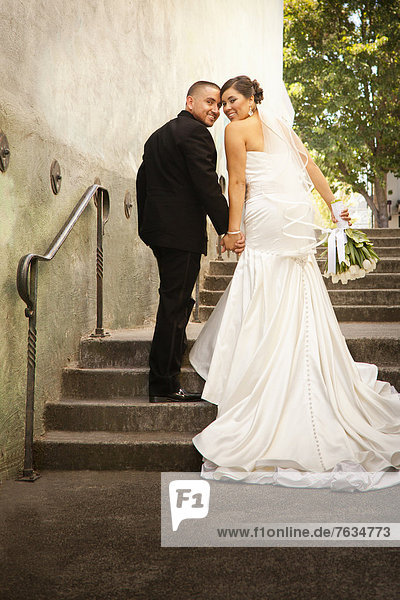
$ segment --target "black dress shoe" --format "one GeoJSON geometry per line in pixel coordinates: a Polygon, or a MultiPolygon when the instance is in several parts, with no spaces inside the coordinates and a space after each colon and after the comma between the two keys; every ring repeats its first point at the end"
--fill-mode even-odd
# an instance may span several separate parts
{"type": "Polygon", "coordinates": [[[201,393],[191,393],[186,391],[181,388],[178,391],[167,394],[161,395],[149,395],[149,402],[155,403],[160,402],[184,402],[201,401],[201,393]]]}

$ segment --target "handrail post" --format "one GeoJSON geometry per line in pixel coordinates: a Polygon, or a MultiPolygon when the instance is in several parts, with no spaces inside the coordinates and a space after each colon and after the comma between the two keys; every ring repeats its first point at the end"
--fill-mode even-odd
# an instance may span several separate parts
{"type": "Polygon", "coordinates": [[[22,476],[18,477],[16,481],[34,481],[41,475],[33,470],[33,445],[34,411],[35,378],[36,364],[36,346],[37,332],[36,328],[37,306],[37,287],[38,261],[36,258],[31,261],[30,268],[30,280],[29,284],[30,290],[30,297],[32,300],[32,306],[25,309],[25,314],[29,319],[27,362],[27,382],[26,405],[25,438],[24,450],[25,449],[23,472],[22,476]]]}
{"type": "Polygon", "coordinates": [[[215,260],[222,261],[224,260],[222,256],[222,236],[219,235],[217,239],[217,259],[215,260]]]}
{"type": "Polygon", "coordinates": [[[195,301],[194,316],[193,320],[196,324],[201,322],[199,316],[199,275],[196,280],[195,289],[195,301]]]}
{"type": "Polygon", "coordinates": [[[104,194],[103,190],[98,190],[96,194],[97,218],[97,238],[96,261],[96,273],[97,295],[97,317],[95,333],[91,335],[94,337],[105,337],[106,334],[103,327],[103,271],[104,267],[103,254],[103,226],[104,194]]]}

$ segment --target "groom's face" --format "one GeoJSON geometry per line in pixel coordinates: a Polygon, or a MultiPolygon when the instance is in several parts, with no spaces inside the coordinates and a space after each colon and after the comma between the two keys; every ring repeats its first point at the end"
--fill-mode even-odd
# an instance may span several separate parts
{"type": "Polygon", "coordinates": [[[187,109],[196,119],[204,124],[208,127],[211,127],[219,117],[221,104],[220,97],[220,92],[217,88],[209,86],[205,86],[197,89],[194,95],[187,97],[186,105],[187,109]]]}

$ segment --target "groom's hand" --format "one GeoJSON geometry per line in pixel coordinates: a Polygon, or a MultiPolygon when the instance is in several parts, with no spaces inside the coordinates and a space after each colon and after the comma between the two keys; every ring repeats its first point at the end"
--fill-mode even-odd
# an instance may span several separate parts
{"type": "Polygon", "coordinates": [[[245,238],[242,232],[238,234],[227,234],[222,238],[221,243],[221,248],[222,252],[226,251],[226,250],[230,251],[234,251],[236,254],[240,255],[243,251],[245,247],[245,238]]]}

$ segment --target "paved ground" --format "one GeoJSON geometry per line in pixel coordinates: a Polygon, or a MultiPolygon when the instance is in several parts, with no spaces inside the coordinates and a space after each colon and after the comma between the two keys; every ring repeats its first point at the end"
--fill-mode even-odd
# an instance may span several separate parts
{"type": "MultiPolygon", "coordinates": [[[[241,599],[295,600],[328,598],[337,600],[394,599],[400,598],[400,548],[161,548],[160,543],[160,474],[130,471],[43,471],[36,483],[22,483],[9,480],[0,485],[0,600],[119,600],[144,599],[152,600],[241,599]]],[[[400,323],[341,323],[342,332],[349,337],[399,337],[400,323]]],[[[202,325],[190,323],[187,337],[196,338],[202,325]]],[[[142,329],[143,339],[151,339],[152,329],[142,329]]],[[[123,339],[133,334],[128,330],[114,333],[123,339]]],[[[382,506],[387,507],[386,492],[379,492],[382,506]]]]}
{"type": "Polygon", "coordinates": [[[160,474],[130,471],[73,471],[43,471],[36,483],[24,483],[7,480],[0,487],[0,600],[100,600],[163,599],[167,600],[222,599],[269,599],[294,600],[327,598],[336,600],[371,599],[393,600],[400,597],[400,548],[160,548],[160,474]]]}

